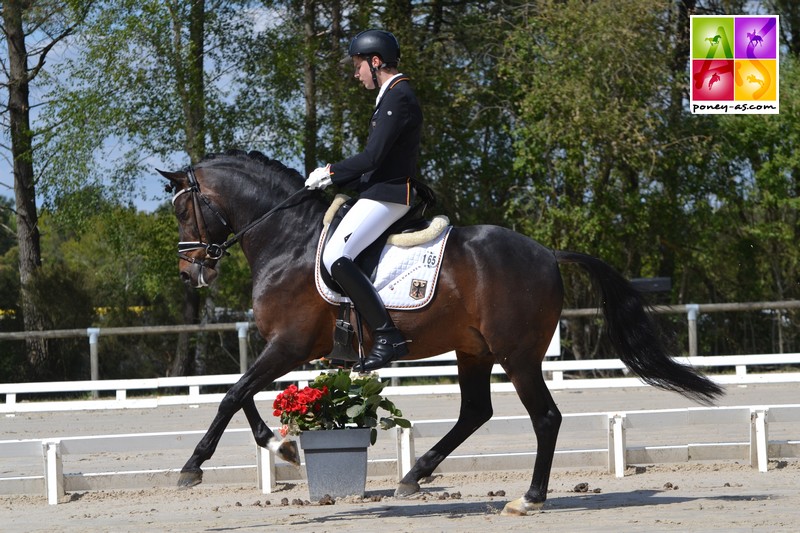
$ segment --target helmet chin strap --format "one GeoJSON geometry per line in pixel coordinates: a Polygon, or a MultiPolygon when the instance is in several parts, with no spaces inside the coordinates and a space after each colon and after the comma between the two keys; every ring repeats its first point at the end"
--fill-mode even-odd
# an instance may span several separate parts
{"type": "Polygon", "coordinates": [[[380,87],[377,76],[378,69],[382,68],[386,64],[383,63],[377,67],[373,66],[372,60],[374,56],[370,56],[368,59],[370,71],[372,76],[372,79],[374,84],[374,88],[377,89],[380,87]]]}

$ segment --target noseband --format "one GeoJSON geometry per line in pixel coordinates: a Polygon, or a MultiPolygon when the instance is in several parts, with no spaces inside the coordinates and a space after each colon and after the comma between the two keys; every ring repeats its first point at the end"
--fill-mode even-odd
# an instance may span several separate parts
{"type": "Polygon", "coordinates": [[[189,182],[189,186],[175,193],[172,199],[173,206],[178,197],[186,193],[191,193],[193,207],[195,215],[195,224],[200,241],[179,241],[178,246],[178,257],[190,263],[200,265],[200,280],[201,286],[206,286],[203,280],[202,268],[207,268],[213,270],[218,260],[222,257],[229,254],[227,250],[238,242],[241,237],[253,227],[273,214],[300,193],[307,190],[306,186],[296,191],[283,201],[263,215],[248,224],[231,238],[220,244],[211,243],[207,235],[207,225],[203,217],[201,201],[218,218],[230,234],[234,231],[220,212],[201,191],[193,167],[189,166],[185,171],[189,182]],[[187,255],[186,251],[205,250],[205,256],[201,258],[195,258],[187,255]]]}

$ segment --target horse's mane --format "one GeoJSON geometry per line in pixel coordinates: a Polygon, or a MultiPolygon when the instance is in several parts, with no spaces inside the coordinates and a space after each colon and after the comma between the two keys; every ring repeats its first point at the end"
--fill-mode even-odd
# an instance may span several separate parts
{"type": "MultiPolygon", "coordinates": [[[[262,177],[266,174],[276,174],[283,175],[287,179],[275,180],[270,180],[273,187],[285,187],[287,183],[294,181],[304,182],[305,177],[295,169],[288,167],[279,161],[271,158],[258,151],[248,151],[237,149],[230,149],[222,153],[212,153],[207,155],[199,162],[197,166],[212,166],[231,167],[246,174],[262,177]]],[[[436,196],[432,188],[424,183],[416,181],[414,185],[421,201],[417,206],[424,214],[426,207],[433,207],[436,203],[436,196]]]]}
{"type": "Polygon", "coordinates": [[[215,153],[209,154],[202,158],[198,165],[202,165],[206,164],[213,166],[216,164],[227,165],[231,165],[253,173],[260,174],[266,170],[277,173],[290,175],[294,178],[303,179],[303,176],[296,170],[285,165],[278,160],[272,159],[261,152],[257,151],[248,151],[236,149],[230,149],[222,153],[215,153]]]}

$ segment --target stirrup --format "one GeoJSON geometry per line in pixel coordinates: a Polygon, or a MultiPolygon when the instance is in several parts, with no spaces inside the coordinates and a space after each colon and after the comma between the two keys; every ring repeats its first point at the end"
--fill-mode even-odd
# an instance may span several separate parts
{"type": "Polygon", "coordinates": [[[355,371],[366,372],[376,370],[384,367],[394,361],[408,355],[408,350],[407,345],[410,341],[405,338],[400,330],[395,327],[383,330],[376,330],[373,334],[375,340],[370,354],[362,365],[360,362],[353,366],[355,371]]]}

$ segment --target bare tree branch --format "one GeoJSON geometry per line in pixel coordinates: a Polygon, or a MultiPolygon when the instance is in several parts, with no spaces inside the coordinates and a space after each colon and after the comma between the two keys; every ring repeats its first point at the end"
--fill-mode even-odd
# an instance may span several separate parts
{"type": "Polygon", "coordinates": [[[28,82],[32,81],[36,76],[44,65],[47,54],[50,52],[55,45],[73,33],[74,30],[77,25],[73,25],[60,35],[55,38],[43,48],[39,55],[39,59],[35,67],[29,70],[27,77],[28,82]]]}
{"type": "MultiPolygon", "coordinates": [[[[4,224],[0,224],[0,228],[1,228],[7,232],[7,233],[16,237],[16,233],[13,229],[8,226],[4,224]]],[[[16,214],[14,210],[3,206],[0,206],[0,208],[3,208],[8,210],[16,214]]]]}
{"type": "MultiPolygon", "coordinates": [[[[45,32],[52,40],[39,51],[32,55],[38,55],[38,62],[29,72],[27,78],[30,83],[37,75],[46,62],[46,57],[53,48],[53,47],[73,34],[82,23],[91,8],[93,1],[88,1],[82,7],[82,9],[74,23],[65,29],[59,34],[50,36],[49,32],[45,32]]],[[[37,28],[44,26],[45,22],[50,19],[50,16],[54,16],[55,12],[53,12],[31,31],[36,31],[37,28]]]]}

